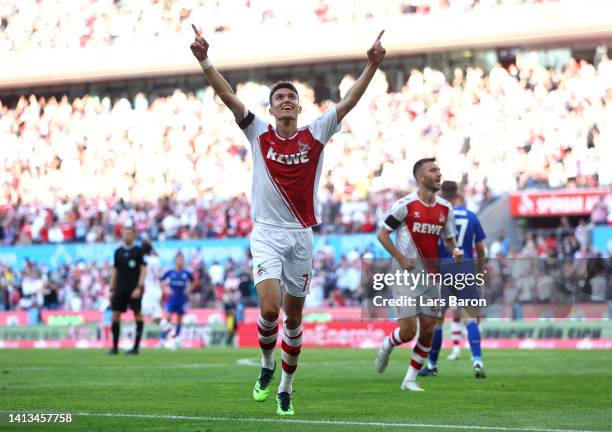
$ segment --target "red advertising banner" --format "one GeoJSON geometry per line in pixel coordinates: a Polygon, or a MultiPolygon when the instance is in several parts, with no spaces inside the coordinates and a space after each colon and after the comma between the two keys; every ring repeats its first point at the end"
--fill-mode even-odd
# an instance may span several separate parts
{"type": "MultiPolygon", "coordinates": [[[[397,326],[397,322],[386,321],[382,322],[349,322],[307,323],[303,324],[302,345],[306,347],[342,347],[365,348],[373,348],[378,347],[386,335],[390,333],[397,326]]],[[[259,347],[258,339],[257,324],[246,324],[240,326],[238,330],[239,347],[259,347]]],[[[280,346],[282,338],[278,337],[276,343],[280,346]]]]}
{"type": "Polygon", "coordinates": [[[612,196],[612,191],[608,190],[569,190],[514,193],[510,195],[511,214],[516,217],[544,217],[570,215],[586,215],[590,214],[595,204],[603,197],[612,196]]]}
{"type": "MultiPolygon", "coordinates": [[[[4,341],[0,340],[0,349],[57,349],[76,348],[81,349],[106,348],[110,348],[112,345],[110,340],[24,340],[4,341]]],[[[205,343],[201,340],[183,340],[181,343],[181,348],[203,348],[205,343]]],[[[141,342],[141,348],[150,348],[154,349],[158,347],[159,339],[143,339],[141,342]]],[[[129,339],[122,339],[120,345],[120,349],[131,349],[133,345],[133,340],[129,339]]]]}
{"type": "MultiPolygon", "coordinates": [[[[42,310],[40,316],[40,323],[50,325],[69,325],[98,324],[104,320],[104,312],[92,310],[76,311],[58,311],[42,310]]],[[[313,308],[304,310],[304,322],[353,321],[361,320],[361,308],[313,308]]],[[[183,321],[188,323],[199,324],[207,324],[225,321],[225,314],[223,310],[211,308],[189,309],[183,321]]],[[[8,311],[0,312],[0,326],[28,325],[32,318],[28,311],[8,311]]],[[[258,308],[246,308],[244,312],[244,323],[256,323],[260,313],[258,308]]],[[[132,315],[130,311],[123,316],[128,320],[132,320],[132,315]]]]}
{"type": "MultiPolygon", "coordinates": [[[[0,311],[0,326],[22,326],[41,323],[51,326],[75,326],[87,324],[101,324],[104,320],[104,312],[92,310],[78,311],[53,311],[43,310],[40,315],[40,322],[35,323],[31,322],[32,316],[28,311],[0,311]]],[[[567,305],[552,305],[530,304],[523,305],[523,319],[539,319],[543,317],[553,317],[557,319],[567,319],[576,311],[580,312],[578,315],[587,319],[601,319],[607,316],[608,310],[607,302],[567,305]]],[[[331,308],[323,308],[305,309],[303,319],[304,323],[327,323],[334,322],[338,323],[362,321],[361,309],[357,307],[331,308]]],[[[209,324],[225,322],[225,314],[223,310],[211,308],[189,309],[184,318],[184,322],[190,324],[209,324]]],[[[243,324],[256,323],[260,313],[258,308],[245,308],[243,324]]],[[[501,313],[502,317],[512,317],[512,306],[504,306],[501,313]]],[[[129,312],[124,315],[124,320],[131,321],[133,315],[129,312]]],[[[109,315],[106,320],[110,321],[109,315]]]]}
{"type": "MultiPolygon", "coordinates": [[[[517,339],[508,338],[504,339],[484,339],[481,346],[485,349],[576,349],[582,350],[603,349],[612,349],[612,339],[517,339]]],[[[0,341],[0,349],[71,349],[110,348],[110,341],[65,340],[47,341],[16,340],[18,341],[0,341]]],[[[181,349],[188,348],[204,348],[203,342],[186,340],[181,343],[181,349]]],[[[140,345],[144,348],[155,348],[159,340],[143,340],[140,345]]],[[[120,345],[123,350],[131,348],[132,340],[127,340],[120,345]]],[[[450,349],[453,342],[446,339],[443,343],[443,348],[450,349]]],[[[412,344],[405,344],[399,348],[412,348],[412,344]]],[[[464,343],[463,349],[469,349],[468,345],[464,343]]]]}
{"type": "MultiPolygon", "coordinates": [[[[378,348],[387,334],[397,327],[397,322],[360,322],[309,324],[303,324],[303,347],[324,347],[363,348],[378,348]]],[[[494,338],[482,340],[482,346],[486,349],[612,349],[612,339],[608,338],[595,339],[587,338],[580,339],[576,338],[561,339],[553,338],[494,338]]],[[[256,323],[240,326],[238,334],[238,346],[248,348],[259,347],[256,323]]],[[[443,348],[452,348],[452,341],[448,338],[443,341],[443,348]]],[[[408,343],[401,346],[403,348],[412,348],[415,343],[408,343]]],[[[463,347],[469,349],[467,342],[463,341],[463,347]]],[[[282,337],[277,339],[277,345],[280,346],[282,337]]]]}
{"type": "MultiPolygon", "coordinates": [[[[612,349],[612,329],[607,321],[563,321],[486,322],[483,331],[483,348],[490,349],[612,349]]],[[[303,346],[313,348],[362,348],[377,349],[384,339],[398,324],[393,321],[343,321],[345,322],[303,323],[303,346]]],[[[43,349],[48,348],[108,348],[110,344],[110,330],[99,333],[75,333],[64,337],[46,333],[32,334],[26,328],[26,333],[10,330],[0,337],[0,349],[23,348],[43,349]]],[[[197,328],[187,326],[180,343],[180,348],[202,348],[206,346],[225,346],[226,336],[223,328],[214,330],[214,326],[201,326],[197,328]]],[[[239,325],[235,341],[237,347],[258,349],[259,345],[256,322],[239,325]]],[[[154,333],[146,335],[142,342],[142,348],[153,348],[158,346],[159,340],[154,333]]],[[[130,348],[132,344],[133,332],[127,331],[121,341],[121,348],[130,348]]],[[[443,347],[450,348],[452,343],[451,338],[445,338],[443,347]]],[[[465,338],[461,342],[465,348],[470,349],[465,338]]],[[[411,348],[414,343],[407,343],[402,348],[411,348]]],[[[278,337],[276,344],[280,346],[282,338],[278,337]]]]}

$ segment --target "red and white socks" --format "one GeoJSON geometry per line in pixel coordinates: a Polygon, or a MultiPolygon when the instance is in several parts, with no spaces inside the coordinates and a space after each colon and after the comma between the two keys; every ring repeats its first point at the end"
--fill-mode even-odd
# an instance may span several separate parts
{"type": "Polygon", "coordinates": [[[432,345],[426,346],[422,344],[418,341],[413,350],[412,356],[408,370],[406,375],[404,381],[412,382],[416,382],[416,377],[418,373],[427,359],[432,345]]]}
{"type": "Polygon", "coordinates": [[[452,351],[448,358],[450,360],[455,360],[459,358],[461,351],[461,342],[464,336],[464,327],[461,321],[457,319],[455,319],[451,322],[450,331],[451,329],[452,351]]]}
{"type": "Polygon", "coordinates": [[[275,364],[274,355],[274,349],[276,344],[278,332],[278,321],[268,321],[260,316],[258,322],[258,335],[259,343],[262,355],[261,362],[262,367],[268,369],[274,369],[275,364]]]}
{"type": "Polygon", "coordinates": [[[390,353],[395,347],[400,345],[404,343],[400,337],[400,328],[398,327],[392,331],[389,335],[385,337],[382,348],[385,352],[390,353]]]}
{"type": "Polygon", "coordinates": [[[285,326],[283,329],[282,352],[282,375],[280,384],[278,389],[278,393],[287,392],[291,394],[292,392],[292,384],[295,372],[297,368],[299,356],[301,350],[302,340],[302,328],[300,324],[296,329],[289,329],[285,326]]]}
{"type": "MultiPolygon", "coordinates": [[[[294,329],[290,329],[284,326],[283,330],[281,351],[282,361],[282,374],[278,392],[285,392],[292,393],[292,386],[294,375],[298,365],[298,361],[302,343],[302,328],[301,325],[294,329]]],[[[275,364],[274,355],[274,350],[276,345],[278,333],[278,321],[268,321],[260,316],[258,322],[258,335],[259,343],[262,355],[261,362],[262,367],[268,369],[274,369],[275,364]]]]}

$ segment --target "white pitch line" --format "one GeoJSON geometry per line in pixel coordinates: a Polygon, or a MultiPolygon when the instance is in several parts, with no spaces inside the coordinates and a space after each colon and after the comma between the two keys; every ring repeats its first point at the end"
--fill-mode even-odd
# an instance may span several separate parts
{"type": "MultiPolygon", "coordinates": [[[[339,361],[332,361],[314,362],[302,361],[298,364],[302,367],[306,365],[316,364],[317,366],[340,365],[372,364],[372,360],[363,360],[345,361],[341,360],[339,361]]],[[[236,364],[240,366],[260,366],[260,359],[248,358],[241,358],[236,361],[236,364]]]]}
{"type": "Polygon", "coordinates": [[[101,417],[118,417],[148,419],[173,420],[183,420],[236,422],[247,423],[273,423],[342,426],[392,427],[399,428],[421,428],[475,430],[504,431],[519,432],[607,432],[605,431],[563,429],[529,428],[491,426],[463,425],[437,424],[407,423],[372,422],[360,421],[311,420],[289,419],[249,418],[216,417],[198,416],[170,415],[139,414],[129,413],[95,413],[84,412],[74,414],[78,416],[101,417]]]}

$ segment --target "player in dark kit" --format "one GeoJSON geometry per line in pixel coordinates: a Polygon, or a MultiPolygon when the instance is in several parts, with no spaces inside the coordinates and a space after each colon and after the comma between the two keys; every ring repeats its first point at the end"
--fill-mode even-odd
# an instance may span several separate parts
{"type": "Polygon", "coordinates": [[[146,272],[146,266],[142,249],[135,244],[135,228],[130,224],[126,224],[123,228],[123,244],[115,251],[113,268],[111,274],[110,288],[111,292],[112,327],[113,346],[108,354],[118,354],[118,348],[121,314],[127,311],[128,304],[133,313],[136,324],[136,333],[134,347],[126,354],[138,354],[139,346],[142,335],[144,322],[141,312],[141,304],[146,272]]]}

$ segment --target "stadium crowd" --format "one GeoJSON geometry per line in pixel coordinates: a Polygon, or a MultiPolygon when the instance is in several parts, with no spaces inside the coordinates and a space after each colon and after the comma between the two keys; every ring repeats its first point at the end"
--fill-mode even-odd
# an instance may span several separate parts
{"type": "Polygon", "coordinates": [[[83,2],[63,2],[59,0],[5,0],[0,5],[0,53],[34,52],[41,49],[66,48],[94,48],[105,45],[124,45],[148,43],[156,39],[191,34],[190,23],[195,22],[218,33],[225,33],[234,31],[255,32],[262,24],[269,28],[283,30],[301,28],[312,28],[327,23],[354,23],[403,15],[434,14],[443,11],[453,11],[461,13],[477,8],[488,8],[525,3],[533,4],[560,0],[381,0],[374,2],[351,0],[336,2],[328,0],[302,0],[298,2],[290,2],[279,0],[234,0],[228,1],[180,0],[155,0],[141,1],[119,0],[95,0],[83,2]]]}
{"type": "MultiPolygon", "coordinates": [[[[0,241],[4,245],[74,241],[100,242],[118,240],[121,225],[128,218],[136,221],[138,229],[154,240],[245,236],[251,229],[248,200],[251,171],[250,151],[230,112],[225,109],[209,87],[195,94],[176,90],[171,96],[154,98],[140,93],[132,101],[89,95],[72,100],[23,97],[12,107],[0,104],[0,139],[3,149],[0,159],[0,241]]],[[[333,138],[326,149],[320,192],[325,232],[372,232],[381,214],[397,197],[412,190],[411,167],[421,157],[437,156],[445,178],[462,181],[468,208],[477,211],[491,203],[499,193],[528,188],[592,187],[612,184],[612,173],[605,165],[610,158],[606,143],[612,142],[612,62],[605,55],[597,65],[572,60],[561,69],[544,68],[521,56],[507,69],[497,65],[486,75],[479,68],[457,69],[449,83],[442,72],[433,69],[413,70],[400,91],[390,93],[385,73],[379,71],[357,108],[343,121],[342,131],[333,138]]],[[[237,94],[253,112],[267,119],[268,85],[249,82],[237,85],[237,94]]],[[[314,103],[314,89],[298,82],[304,125],[330,107],[332,102],[314,103]]],[[[597,206],[597,223],[611,223],[610,202],[597,206]]],[[[347,75],[338,86],[343,96],[354,78],[347,75]]]]}
{"type": "MultiPolygon", "coordinates": [[[[492,302],[514,303],[561,302],[568,294],[570,280],[575,280],[574,293],[584,289],[577,284],[580,278],[584,279],[584,258],[601,258],[601,271],[592,292],[593,300],[607,299],[606,287],[611,281],[612,257],[603,260],[604,254],[594,250],[588,239],[592,224],[583,220],[575,230],[565,218],[556,232],[548,234],[529,234],[521,249],[514,249],[501,231],[486,253],[490,258],[488,267],[491,279],[487,298],[492,302]],[[570,264],[564,275],[555,277],[563,282],[563,286],[548,279],[556,273],[558,266],[570,264]],[[543,280],[549,283],[535,283],[543,280]]],[[[88,263],[80,261],[71,266],[66,264],[54,269],[31,261],[20,271],[0,263],[0,310],[25,310],[34,307],[77,311],[90,309],[104,310],[108,305],[111,264],[88,263]]],[[[250,252],[246,249],[243,261],[229,259],[223,263],[215,261],[206,264],[198,252],[188,257],[187,265],[195,279],[190,300],[190,307],[220,307],[229,304],[257,305],[257,299],[252,276],[250,252]]],[[[349,251],[339,259],[335,259],[333,249],[327,245],[314,253],[310,293],[306,300],[306,307],[336,306],[359,306],[362,296],[360,291],[361,277],[361,259],[374,257],[371,246],[349,251]]]]}

